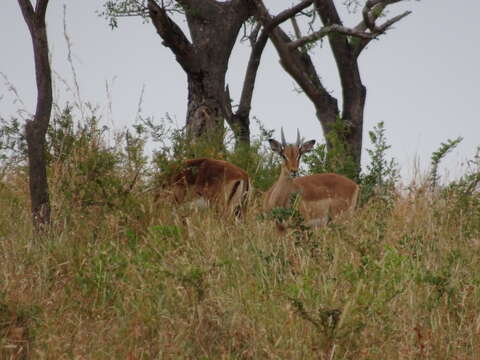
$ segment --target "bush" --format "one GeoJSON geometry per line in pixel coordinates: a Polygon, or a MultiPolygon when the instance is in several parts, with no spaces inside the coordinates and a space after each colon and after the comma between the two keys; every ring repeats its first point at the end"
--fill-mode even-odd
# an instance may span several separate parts
{"type": "Polygon", "coordinates": [[[439,182],[438,167],[442,159],[460,143],[463,139],[461,136],[453,140],[448,139],[446,143],[442,143],[439,149],[432,154],[431,159],[430,182],[431,190],[435,190],[439,182]]]}
{"type": "Polygon", "coordinates": [[[304,154],[303,161],[307,167],[307,174],[328,173],[334,173],[341,174],[351,179],[357,179],[359,170],[357,167],[345,140],[348,130],[348,126],[339,117],[336,122],[332,125],[332,128],[326,136],[327,143],[331,145],[328,150],[326,143],[317,144],[311,153],[304,154]]]}
{"type": "Polygon", "coordinates": [[[360,195],[360,203],[365,203],[374,196],[382,198],[390,201],[395,194],[395,187],[399,177],[398,167],[397,162],[393,158],[388,161],[386,151],[392,147],[386,142],[384,123],[380,122],[374,127],[373,131],[369,131],[369,137],[373,147],[374,148],[366,150],[369,156],[370,161],[366,168],[366,172],[362,173],[360,177],[361,190],[360,195]]]}

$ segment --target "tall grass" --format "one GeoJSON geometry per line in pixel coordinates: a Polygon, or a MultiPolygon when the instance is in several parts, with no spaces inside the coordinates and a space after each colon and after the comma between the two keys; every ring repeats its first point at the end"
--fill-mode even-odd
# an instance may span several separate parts
{"type": "MultiPolygon", "coordinates": [[[[105,130],[92,118],[81,126],[75,125],[67,109],[53,123],[49,137],[49,179],[55,220],[50,232],[36,239],[30,221],[27,179],[21,162],[10,166],[0,185],[0,359],[19,359],[396,359],[480,359],[480,199],[477,188],[465,185],[473,174],[441,191],[430,192],[427,185],[387,200],[375,192],[353,216],[315,231],[293,232],[279,237],[272,222],[259,220],[261,194],[255,193],[250,210],[242,222],[226,218],[216,209],[193,210],[172,206],[167,189],[156,185],[162,170],[144,159],[143,131],[117,134],[113,144],[106,140],[105,130]]],[[[222,156],[247,168],[260,188],[266,188],[273,180],[277,163],[254,141],[254,151],[244,154],[225,152],[222,156]]],[[[159,155],[164,166],[175,159],[167,151],[159,155]]]]}

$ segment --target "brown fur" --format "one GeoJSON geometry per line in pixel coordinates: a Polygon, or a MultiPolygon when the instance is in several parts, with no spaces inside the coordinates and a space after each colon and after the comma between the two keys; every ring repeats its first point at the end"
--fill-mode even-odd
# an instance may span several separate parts
{"type": "Polygon", "coordinates": [[[173,191],[176,202],[181,203],[198,199],[202,199],[227,209],[234,214],[239,215],[245,211],[248,194],[250,190],[250,184],[248,175],[245,171],[234,165],[226,161],[204,158],[186,160],[183,169],[174,176],[173,191]]]}
{"type": "Polygon", "coordinates": [[[359,187],[356,183],[341,175],[333,173],[323,173],[294,179],[293,182],[299,190],[301,196],[300,211],[306,220],[310,221],[311,225],[316,225],[315,222],[326,223],[331,219],[345,213],[351,213],[355,208],[357,202],[359,187]]]}
{"type": "Polygon", "coordinates": [[[298,209],[308,224],[306,225],[315,226],[326,224],[330,219],[347,212],[353,212],[356,205],[359,191],[359,186],[351,180],[341,175],[332,173],[326,173],[300,177],[295,177],[298,171],[301,155],[306,152],[310,151],[313,146],[314,142],[306,143],[300,146],[294,145],[283,145],[271,139],[271,148],[282,156],[283,160],[281,173],[276,183],[269,189],[265,195],[264,204],[264,210],[269,211],[277,207],[291,207],[290,201],[293,194],[297,193],[301,196],[298,209]]]}

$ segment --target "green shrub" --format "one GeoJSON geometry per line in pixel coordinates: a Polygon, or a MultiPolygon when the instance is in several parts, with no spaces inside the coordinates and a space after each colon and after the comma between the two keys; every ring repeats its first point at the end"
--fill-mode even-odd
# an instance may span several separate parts
{"type": "Polygon", "coordinates": [[[348,130],[348,126],[339,117],[326,136],[327,143],[329,144],[329,147],[324,143],[317,144],[313,150],[303,156],[303,161],[307,167],[307,174],[328,173],[334,173],[341,174],[352,179],[357,179],[359,170],[352,157],[351,152],[345,140],[348,130]]]}
{"type": "Polygon", "coordinates": [[[373,131],[369,131],[369,137],[373,147],[374,148],[366,150],[369,157],[369,162],[366,167],[366,171],[361,173],[360,180],[361,189],[360,196],[360,203],[363,204],[374,196],[380,197],[387,201],[392,199],[395,194],[395,187],[399,177],[398,167],[397,162],[393,158],[388,161],[386,151],[392,147],[386,142],[384,123],[380,122],[374,127],[373,131]]]}
{"type": "Polygon", "coordinates": [[[430,182],[431,190],[435,190],[439,182],[438,167],[442,159],[460,143],[463,139],[461,136],[453,140],[448,139],[446,143],[441,143],[439,149],[432,154],[431,159],[430,182]]]}

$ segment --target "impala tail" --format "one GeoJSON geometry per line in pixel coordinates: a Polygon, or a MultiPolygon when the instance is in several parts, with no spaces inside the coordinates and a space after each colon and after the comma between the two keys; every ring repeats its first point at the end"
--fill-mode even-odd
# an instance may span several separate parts
{"type": "Polygon", "coordinates": [[[229,197],[227,201],[227,205],[232,211],[235,216],[240,217],[244,216],[246,212],[249,201],[249,197],[251,185],[249,179],[241,179],[232,183],[231,189],[229,192],[229,197]]]}

